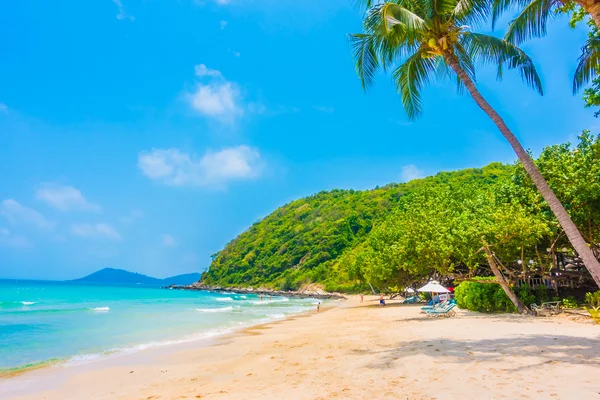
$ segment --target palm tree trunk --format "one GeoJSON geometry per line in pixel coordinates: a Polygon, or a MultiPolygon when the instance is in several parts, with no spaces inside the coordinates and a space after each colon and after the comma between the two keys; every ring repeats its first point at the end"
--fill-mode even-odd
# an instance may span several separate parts
{"type": "Polygon", "coordinates": [[[458,76],[465,85],[470,94],[477,104],[492,120],[510,144],[517,155],[523,166],[547,203],[559,222],[575,250],[582,259],[585,265],[595,282],[600,288],[600,263],[596,258],[567,212],[548,184],[531,158],[497,112],[491,106],[483,97],[477,89],[473,81],[461,67],[456,56],[447,50],[443,55],[446,62],[458,76]]]}
{"type": "Polygon", "coordinates": [[[493,254],[487,245],[484,245],[484,249],[486,253],[490,267],[496,278],[504,291],[509,298],[515,306],[517,310],[520,314],[530,314],[530,311],[517,296],[512,290],[504,277],[500,271],[497,264],[493,254]]]}
{"type": "Polygon", "coordinates": [[[600,1],[594,0],[576,0],[577,4],[579,4],[591,17],[594,21],[596,27],[600,29],[600,1]]]}

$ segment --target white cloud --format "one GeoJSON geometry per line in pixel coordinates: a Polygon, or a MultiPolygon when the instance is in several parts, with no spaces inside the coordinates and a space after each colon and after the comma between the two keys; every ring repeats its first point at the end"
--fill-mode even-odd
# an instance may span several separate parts
{"type": "Polygon", "coordinates": [[[112,1],[118,8],[118,13],[116,17],[117,19],[122,20],[129,19],[127,20],[134,21],[135,17],[128,14],[123,5],[121,0],[112,0],[112,1]]]}
{"type": "Polygon", "coordinates": [[[4,228],[0,228],[0,246],[4,247],[21,248],[26,248],[32,246],[30,242],[22,235],[13,235],[8,229],[4,228]]]}
{"type": "Polygon", "coordinates": [[[214,118],[225,122],[232,121],[237,117],[243,114],[243,111],[239,105],[240,101],[240,96],[239,91],[236,85],[229,82],[217,82],[209,84],[198,84],[195,91],[192,93],[188,94],[189,101],[193,109],[205,116],[214,118]]]}
{"type": "Polygon", "coordinates": [[[317,106],[313,106],[313,108],[317,111],[325,113],[332,113],[335,111],[333,107],[317,106]]]}
{"type": "Polygon", "coordinates": [[[8,106],[4,103],[0,102],[0,113],[7,113],[8,111],[8,106]]]}
{"type": "Polygon", "coordinates": [[[166,234],[164,234],[163,236],[162,234],[161,241],[162,245],[166,247],[173,247],[177,246],[177,243],[174,237],[170,235],[166,234]]]}
{"type": "Polygon", "coordinates": [[[220,24],[220,29],[223,30],[227,27],[228,23],[227,21],[223,20],[221,20],[219,26],[220,24]]]}
{"type": "Polygon", "coordinates": [[[408,182],[415,179],[419,179],[425,177],[425,175],[424,171],[413,164],[409,164],[402,167],[401,177],[401,181],[404,182],[408,182]]]}
{"type": "Polygon", "coordinates": [[[4,216],[14,226],[25,225],[33,226],[40,229],[52,229],[55,224],[49,221],[39,212],[33,209],[23,206],[14,199],[5,199],[0,205],[0,215],[4,216]]]}
{"type": "Polygon", "coordinates": [[[94,224],[75,224],[71,226],[71,232],[75,235],[84,237],[97,238],[104,238],[114,240],[119,240],[122,239],[120,235],[111,225],[104,223],[98,223],[94,224]]]}
{"type": "Polygon", "coordinates": [[[36,198],[44,202],[61,211],[81,210],[92,211],[100,211],[100,206],[89,202],[83,195],[81,191],[71,186],[63,186],[51,183],[45,183],[36,188],[36,198]]]}
{"type": "Polygon", "coordinates": [[[226,5],[231,3],[231,0],[215,0],[216,3],[220,5],[226,5]]]}
{"type": "Polygon", "coordinates": [[[152,179],[171,186],[212,186],[221,187],[230,181],[236,180],[251,179],[259,176],[262,168],[261,158],[257,149],[243,145],[215,151],[208,151],[201,157],[197,157],[188,153],[184,153],[177,149],[156,149],[140,153],[138,157],[138,166],[144,175],[152,179]]]}
{"type": "Polygon", "coordinates": [[[204,64],[199,64],[195,66],[195,75],[203,81],[197,83],[194,90],[185,94],[186,100],[193,109],[204,116],[216,119],[222,122],[233,122],[236,117],[243,115],[244,111],[241,104],[241,97],[239,88],[236,84],[225,79],[219,70],[211,69],[204,64]]]}
{"type": "Polygon", "coordinates": [[[228,49],[228,52],[232,54],[236,57],[240,57],[241,55],[242,54],[238,51],[230,49],[228,49]]]}
{"type": "Polygon", "coordinates": [[[195,72],[196,76],[201,77],[222,77],[222,73],[218,70],[208,68],[205,64],[200,64],[195,66],[195,72]]]}

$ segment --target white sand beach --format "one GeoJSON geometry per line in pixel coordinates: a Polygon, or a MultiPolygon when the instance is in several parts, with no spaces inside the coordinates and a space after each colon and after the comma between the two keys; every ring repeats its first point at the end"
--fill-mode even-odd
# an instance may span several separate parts
{"type": "Polygon", "coordinates": [[[75,367],[50,367],[0,381],[0,398],[24,399],[268,399],[600,399],[600,325],[574,321],[564,317],[538,318],[515,315],[483,315],[459,310],[454,318],[434,319],[425,317],[417,306],[402,306],[392,303],[385,307],[377,307],[375,297],[366,297],[363,304],[355,297],[335,307],[221,337],[212,342],[137,353],[75,367]]]}

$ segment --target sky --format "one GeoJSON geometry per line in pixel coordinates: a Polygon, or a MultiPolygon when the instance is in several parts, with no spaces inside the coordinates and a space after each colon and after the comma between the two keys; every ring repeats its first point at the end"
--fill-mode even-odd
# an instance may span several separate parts
{"type": "MultiPolygon", "coordinates": [[[[375,86],[365,94],[355,74],[346,34],[360,31],[361,11],[349,0],[132,0],[60,1],[33,0],[0,3],[0,147],[0,278],[74,279],[108,266],[160,277],[205,270],[214,253],[257,220],[296,198],[335,188],[365,189],[431,175],[441,171],[483,166],[492,161],[514,162],[515,155],[491,122],[468,96],[457,94],[453,82],[435,82],[423,91],[424,114],[418,121],[408,121],[389,75],[379,74],[375,86]]],[[[492,67],[478,69],[478,87],[526,146],[536,154],[545,146],[573,140],[582,129],[597,129],[599,123],[577,94],[571,94],[571,79],[586,30],[570,30],[564,17],[552,22],[548,36],[522,45],[535,61],[546,91],[543,98],[522,84],[517,72],[506,72],[503,82],[497,82],[492,67]]],[[[478,29],[501,37],[511,15],[507,15],[494,33],[487,25],[478,29]]]]}

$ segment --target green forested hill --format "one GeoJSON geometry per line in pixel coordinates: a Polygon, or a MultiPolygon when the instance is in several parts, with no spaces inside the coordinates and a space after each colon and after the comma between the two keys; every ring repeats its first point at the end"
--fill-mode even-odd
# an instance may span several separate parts
{"type": "Polygon", "coordinates": [[[348,254],[361,245],[369,235],[373,228],[384,221],[407,202],[413,192],[430,185],[463,185],[470,182],[480,185],[494,185],[500,177],[509,177],[515,167],[494,163],[483,168],[441,173],[435,176],[402,184],[393,184],[367,191],[335,190],[320,193],[294,201],[276,210],[264,219],[253,224],[249,229],[227,244],[223,250],[214,255],[209,269],[203,274],[201,282],[209,285],[266,287],[285,290],[298,288],[307,283],[323,283],[328,290],[351,290],[357,282],[349,278],[348,273],[339,262],[343,254],[348,254]]]}
{"type": "MultiPolygon", "coordinates": [[[[509,166],[498,163],[493,163],[483,168],[440,173],[427,178],[365,191],[333,190],[297,200],[278,209],[227,244],[223,250],[216,254],[210,267],[201,277],[201,283],[226,287],[247,286],[286,290],[299,288],[306,284],[319,283],[328,291],[349,291],[364,290],[371,286],[383,292],[391,292],[436,276],[485,273],[489,266],[482,248],[492,249],[494,256],[513,279],[524,271],[541,277],[562,262],[579,263],[577,255],[550,210],[520,165],[509,166]]],[[[600,257],[600,137],[585,131],[576,145],[562,144],[545,148],[535,162],[569,213],[590,247],[600,257]]]]}

